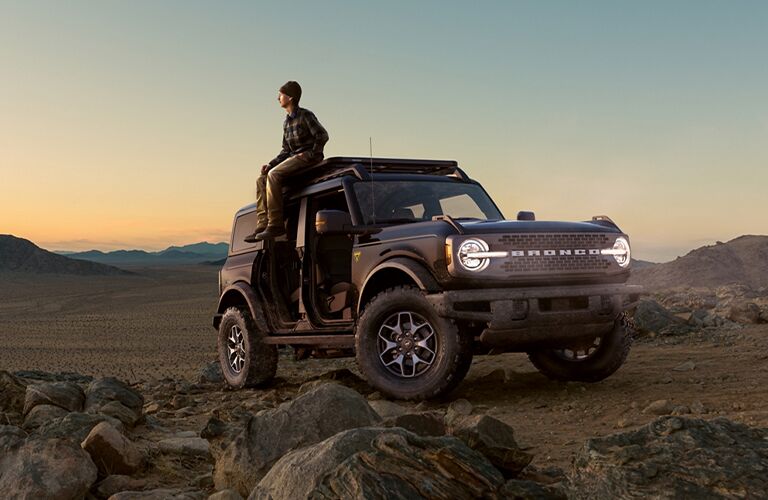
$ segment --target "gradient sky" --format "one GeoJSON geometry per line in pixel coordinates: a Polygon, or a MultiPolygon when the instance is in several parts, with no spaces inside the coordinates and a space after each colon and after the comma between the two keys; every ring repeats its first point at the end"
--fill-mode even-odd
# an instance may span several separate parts
{"type": "Polygon", "coordinates": [[[139,248],[154,250],[177,244],[227,240],[234,210],[254,200],[257,169],[279,151],[284,113],[276,103],[277,87],[292,78],[304,87],[302,105],[314,111],[331,135],[325,155],[368,155],[368,138],[372,136],[374,155],[457,159],[468,173],[483,184],[510,219],[520,210],[534,210],[539,219],[582,220],[607,213],[631,236],[635,258],[667,261],[696,247],[745,234],[768,234],[768,147],[768,1],[656,1],[402,2],[90,1],[0,1],[0,232],[25,237],[50,250],[139,248]]]}

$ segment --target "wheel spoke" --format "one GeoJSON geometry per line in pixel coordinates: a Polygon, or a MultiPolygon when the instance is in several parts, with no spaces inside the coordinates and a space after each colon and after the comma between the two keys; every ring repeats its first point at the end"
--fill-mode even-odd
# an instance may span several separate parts
{"type": "Polygon", "coordinates": [[[394,364],[398,365],[400,369],[400,375],[404,377],[406,376],[404,370],[403,362],[404,358],[403,354],[399,354],[398,356],[388,363],[384,363],[385,367],[389,367],[394,364]]]}
{"type": "Polygon", "coordinates": [[[420,357],[416,353],[412,353],[411,355],[411,359],[413,363],[414,371],[415,372],[417,364],[421,363],[429,365],[431,364],[429,361],[425,360],[420,357]]]}
{"type": "Polygon", "coordinates": [[[379,339],[384,342],[384,349],[380,350],[382,355],[386,354],[386,353],[392,349],[397,347],[399,345],[395,342],[393,342],[383,336],[379,332],[379,339]]]}
{"type": "Polygon", "coordinates": [[[423,340],[414,344],[418,347],[427,351],[434,356],[435,352],[427,345],[427,340],[423,340]]]}
{"type": "Polygon", "coordinates": [[[426,321],[422,323],[417,325],[413,325],[411,329],[412,334],[416,334],[418,330],[419,330],[424,327],[428,327],[431,335],[433,334],[431,326],[431,325],[427,322],[426,321]]]}
{"type": "MultiPolygon", "coordinates": [[[[434,336],[434,332],[430,325],[429,334],[422,338],[420,342],[425,342],[432,338],[434,336]]],[[[427,326],[429,326],[428,324],[427,326]]]]}
{"type": "Polygon", "coordinates": [[[384,329],[385,328],[386,328],[395,333],[399,335],[400,334],[402,334],[402,331],[399,324],[395,327],[390,326],[385,324],[386,325],[382,325],[384,329]]]}

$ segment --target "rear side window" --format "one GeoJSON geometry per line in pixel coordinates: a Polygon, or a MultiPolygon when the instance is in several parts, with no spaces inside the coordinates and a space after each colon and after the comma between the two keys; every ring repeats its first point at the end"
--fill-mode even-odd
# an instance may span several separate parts
{"type": "Polygon", "coordinates": [[[245,243],[244,238],[252,233],[256,227],[257,223],[257,215],[255,211],[237,217],[234,225],[232,242],[230,248],[230,254],[237,253],[247,249],[252,248],[261,243],[260,242],[252,243],[245,243]]]}

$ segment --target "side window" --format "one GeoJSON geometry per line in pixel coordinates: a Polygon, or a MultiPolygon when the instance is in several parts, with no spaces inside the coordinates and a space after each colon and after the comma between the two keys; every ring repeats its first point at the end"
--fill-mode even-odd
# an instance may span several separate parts
{"type": "MultiPolygon", "coordinates": [[[[257,225],[257,213],[254,211],[237,217],[235,222],[234,231],[230,250],[230,254],[237,253],[255,247],[263,248],[261,242],[248,243],[244,241],[245,236],[252,234],[257,225]]],[[[285,223],[287,234],[286,238],[291,241],[296,239],[298,222],[299,206],[296,202],[290,202],[285,204],[284,211],[285,223]]]]}
{"type": "Polygon", "coordinates": [[[245,243],[244,238],[249,235],[252,234],[257,224],[257,216],[255,211],[237,217],[234,227],[232,242],[230,253],[236,253],[255,246],[260,243],[245,243]]]}
{"type": "Polygon", "coordinates": [[[312,201],[311,206],[313,210],[313,216],[320,210],[338,210],[350,213],[349,212],[349,208],[343,191],[339,190],[331,193],[323,193],[316,196],[312,201]]]}
{"type": "Polygon", "coordinates": [[[461,194],[459,195],[453,196],[441,199],[440,202],[443,214],[451,215],[461,217],[472,217],[482,219],[486,219],[486,216],[474,200],[467,194],[461,194]]]}

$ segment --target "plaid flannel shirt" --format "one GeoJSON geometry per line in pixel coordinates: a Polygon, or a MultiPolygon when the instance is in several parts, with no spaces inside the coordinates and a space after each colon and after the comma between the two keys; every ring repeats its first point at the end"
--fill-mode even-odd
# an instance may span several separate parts
{"type": "Polygon", "coordinates": [[[324,145],[328,141],[329,137],[327,132],[311,111],[304,108],[298,107],[294,112],[286,116],[283,126],[284,131],[281,152],[268,164],[272,167],[299,153],[306,152],[310,154],[312,161],[322,159],[324,145]]]}

